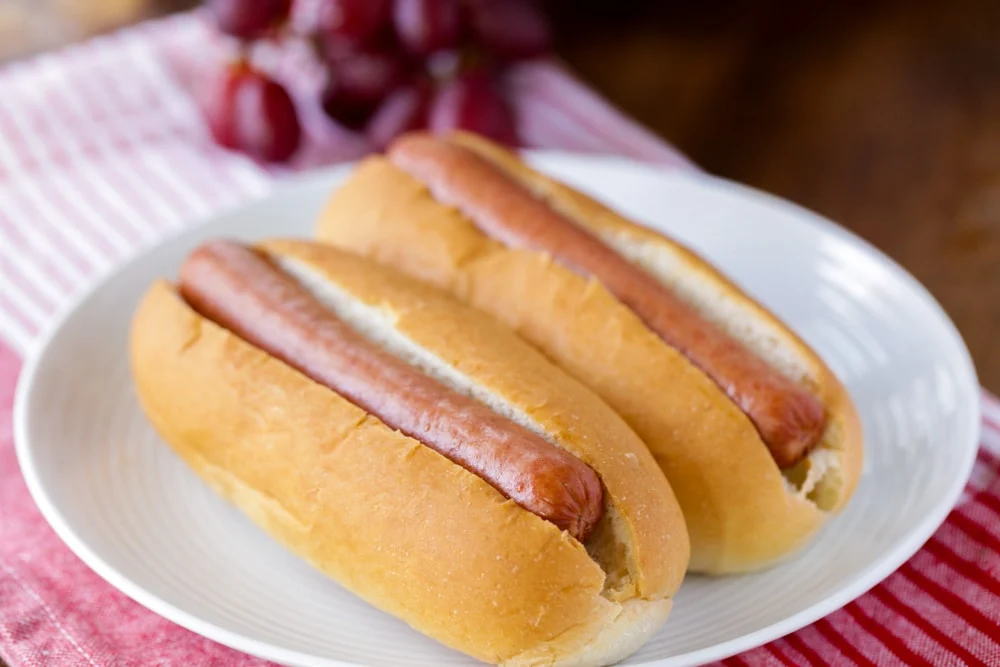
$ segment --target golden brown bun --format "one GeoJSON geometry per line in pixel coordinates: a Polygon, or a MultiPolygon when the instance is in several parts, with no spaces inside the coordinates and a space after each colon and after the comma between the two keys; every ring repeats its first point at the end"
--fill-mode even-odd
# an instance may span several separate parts
{"type": "Polygon", "coordinates": [[[317,222],[318,239],[370,257],[446,289],[463,300],[499,318],[606,400],[643,439],[666,473],[685,514],[692,543],[691,570],[709,573],[729,573],[758,569],[783,558],[805,544],[823,522],[849,500],[860,474],[862,446],[860,423],[845,390],[818,356],[772,315],[695,254],[656,233],[628,221],[597,202],[530,169],[514,155],[478,137],[461,134],[450,138],[493,162],[567,216],[640,265],[821,399],[827,409],[828,425],[821,442],[806,460],[791,470],[780,471],[748,418],[708,377],[666,344],[596,281],[579,276],[541,253],[509,249],[483,235],[457,210],[438,204],[421,183],[376,155],[362,162],[347,183],[335,192],[317,222]]]}
{"type": "Polygon", "coordinates": [[[494,400],[516,406],[555,443],[590,464],[605,484],[605,518],[586,546],[505,498],[483,480],[411,438],[402,435],[321,385],[193,312],[166,281],[152,286],[134,317],[131,342],[132,366],[140,403],[160,434],[199,475],[283,544],[348,589],[441,642],[484,661],[508,664],[609,664],[636,650],[665,620],[687,564],[689,547],[682,516],[667,481],[641,442],[609,407],[497,322],[422,284],[335,249],[303,242],[275,241],[261,246],[277,260],[333,287],[354,318],[377,335],[399,336],[420,346],[443,368],[471,379],[494,400]]]}

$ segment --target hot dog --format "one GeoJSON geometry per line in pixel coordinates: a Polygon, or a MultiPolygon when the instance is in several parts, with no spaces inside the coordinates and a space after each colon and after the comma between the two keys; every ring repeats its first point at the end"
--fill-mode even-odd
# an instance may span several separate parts
{"type": "Polygon", "coordinates": [[[334,192],[317,223],[317,239],[374,258],[434,284],[502,320],[607,401],[643,439],[669,478],[685,513],[692,541],[691,569],[712,574],[758,569],[793,553],[850,498],[859,476],[862,453],[861,426],[847,393],[821,359],[788,328],[696,254],[668,238],[630,222],[595,201],[535,171],[506,150],[474,135],[459,133],[443,139],[416,134],[397,139],[386,155],[363,160],[347,183],[334,192]]]}
{"type": "Polygon", "coordinates": [[[375,345],[331,313],[301,285],[257,251],[232,241],[218,241],[202,246],[189,256],[180,270],[180,294],[197,312],[337,393],[394,428],[428,446],[479,476],[524,508],[563,529],[583,543],[602,515],[602,488],[596,474],[582,462],[523,427],[437,381],[375,345]]]}
{"type": "Polygon", "coordinates": [[[750,416],[781,469],[794,465],[817,443],[826,419],[821,402],[748,350],[745,346],[704,318],[638,267],[623,258],[582,227],[575,225],[483,158],[465,148],[424,135],[412,135],[395,142],[387,156],[393,164],[425,184],[438,201],[458,208],[484,233],[511,248],[524,248],[551,254],[560,262],[585,276],[594,276],[654,331],[703,370],[750,416]]]}
{"type": "Polygon", "coordinates": [[[484,661],[505,664],[610,664],[637,649],[665,620],[687,564],[689,545],[682,515],[668,482],[642,442],[607,405],[496,321],[425,284],[333,248],[300,241],[271,241],[252,247],[217,241],[195,250],[182,265],[177,286],[161,280],[150,288],[135,314],[131,334],[131,363],[139,403],[160,435],[195,472],[285,546],[353,592],[439,641],[484,661]]]}

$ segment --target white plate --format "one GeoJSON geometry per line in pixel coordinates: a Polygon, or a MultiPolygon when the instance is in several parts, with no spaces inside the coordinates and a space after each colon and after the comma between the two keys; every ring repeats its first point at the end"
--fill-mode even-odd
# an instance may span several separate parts
{"type": "MultiPolygon", "coordinates": [[[[950,321],[926,291],[898,266],[854,236],[798,207],[749,189],[706,177],[663,172],[624,161],[542,153],[534,159],[544,169],[608,201],[634,217],[684,239],[716,262],[794,327],[826,358],[848,387],[861,412],[867,443],[866,469],[853,502],[801,556],[762,574],[721,579],[689,578],[683,585],[668,625],[626,664],[687,665],[721,658],[784,635],[846,604],[888,575],[922,545],[954,505],[974,462],[978,429],[978,387],[968,353],[950,321]]],[[[24,369],[16,400],[15,425],[19,459],[33,496],[55,530],[91,568],[141,604],[194,631],[238,649],[280,662],[305,665],[457,665],[469,661],[363,603],[276,545],[237,511],[212,495],[154,434],[134,401],[127,363],[126,337],[130,316],[142,292],[156,276],[173,276],[183,256],[199,242],[221,234],[249,239],[278,235],[308,235],[318,207],[346,171],[338,168],[286,186],[269,198],[213,218],[141,255],[101,282],[62,317],[24,369]]]]}

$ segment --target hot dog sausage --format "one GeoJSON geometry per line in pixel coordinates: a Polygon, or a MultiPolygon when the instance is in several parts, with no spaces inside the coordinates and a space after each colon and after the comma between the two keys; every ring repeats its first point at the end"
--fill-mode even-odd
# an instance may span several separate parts
{"type": "Polygon", "coordinates": [[[510,247],[547,252],[574,272],[598,278],[614,296],[631,309],[649,328],[705,372],[750,418],[780,468],[794,466],[819,439],[825,426],[825,412],[821,402],[750,351],[745,346],[699,314],[642,269],[634,265],[579,225],[565,218],[489,162],[465,148],[428,137],[411,135],[395,142],[387,155],[392,163],[426,185],[437,201],[459,208],[484,234],[510,247]]]}
{"type": "Polygon", "coordinates": [[[430,447],[484,479],[505,496],[583,542],[603,513],[603,487],[595,472],[583,462],[516,423],[452,389],[376,345],[339,318],[263,254],[235,242],[219,241],[200,246],[183,264],[180,275],[180,294],[197,312],[338,393],[392,427],[430,447]]]}

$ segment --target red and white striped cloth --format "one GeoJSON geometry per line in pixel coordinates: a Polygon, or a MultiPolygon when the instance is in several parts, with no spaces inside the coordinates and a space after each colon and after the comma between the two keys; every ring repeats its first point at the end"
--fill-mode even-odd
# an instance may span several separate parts
{"type": "MultiPolygon", "coordinates": [[[[32,503],[16,465],[11,432],[11,402],[21,360],[54,312],[75,292],[128,255],[174,228],[219,208],[264,192],[288,170],[267,171],[242,156],[221,150],[210,141],[190,93],[217,43],[198,15],[181,15],[0,69],[0,656],[11,665],[254,665],[262,662],[199,637],[140,607],[92,573],[55,536],[32,503]]],[[[1000,664],[1000,401],[984,392],[982,449],[965,497],[925,547],[895,574],[853,604],[794,634],[724,662],[734,664],[1000,664]]],[[[534,63],[515,70],[507,81],[527,145],[619,154],[678,168],[694,168],[679,153],[624,117],[553,64],[534,63]]],[[[369,149],[362,141],[310,116],[306,121],[309,145],[294,168],[356,157],[369,149]]],[[[308,66],[278,62],[278,70],[305,72],[308,66]]],[[[305,75],[295,88],[304,96],[312,85],[305,75]]]]}

